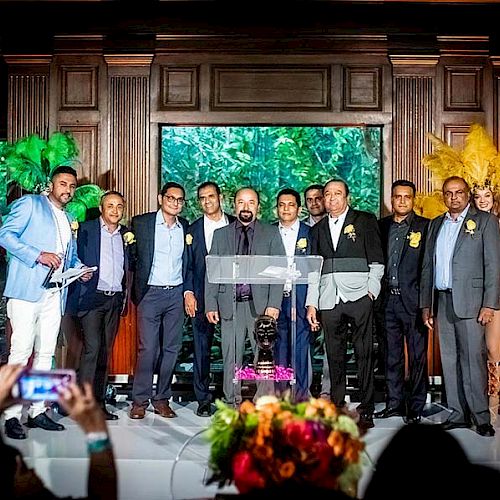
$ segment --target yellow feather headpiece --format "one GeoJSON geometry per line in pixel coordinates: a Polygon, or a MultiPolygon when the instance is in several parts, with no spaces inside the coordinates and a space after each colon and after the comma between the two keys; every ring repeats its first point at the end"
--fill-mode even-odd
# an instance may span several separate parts
{"type": "MultiPolygon", "coordinates": [[[[483,127],[478,124],[472,124],[465,139],[465,144],[462,151],[453,148],[433,134],[428,134],[429,139],[434,147],[434,152],[423,157],[422,164],[432,172],[434,179],[441,184],[447,178],[451,176],[459,176],[465,179],[473,191],[479,189],[490,188],[494,194],[500,187],[500,156],[491,138],[483,127]]],[[[433,218],[447,211],[440,189],[426,195],[417,195],[415,202],[415,213],[429,218],[433,218]]]]}
{"type": "Polygon", "coordinates": [[[472,124],[466,137],[464,149],[459,151],[450,146],[434,135],[427,134],[434,147],[434,153],[424,156],[421,163],[426,167],[441,181],[452,175],[463,177],[473,190],[488,187],[494,191],[500,186],[500,156],[491,138],[483,127],[478,124],[472,124]]]}

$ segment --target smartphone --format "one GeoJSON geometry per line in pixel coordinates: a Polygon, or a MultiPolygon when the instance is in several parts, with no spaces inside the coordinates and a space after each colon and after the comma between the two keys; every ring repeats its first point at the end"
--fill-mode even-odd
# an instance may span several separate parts
{"type": "Polygon", "coordinates": [[[57,401],[59,397],[59,393],[60,389],[65,387],[72,383],[76,383],[76,374],[74,370],[68,369],[57,369],[55,370],[27,370],[23,371],[19,378],[15,387],[14,397],[24,401],[57,401]]]}

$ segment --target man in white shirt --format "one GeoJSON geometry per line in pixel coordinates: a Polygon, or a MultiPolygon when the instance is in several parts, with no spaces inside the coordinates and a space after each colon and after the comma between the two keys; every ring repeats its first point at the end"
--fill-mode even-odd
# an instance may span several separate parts
{"type": "Polygon", "coordinates": [[[186,289],[184,293],[184,298],[186,314],[192,318],[194,350],[193,377],[194,392],[198,403],[197,415],[209,417],[212,413],[211,396],[209,391],[210,375],[210,355],[214,332],[214,324],[209,323],[204,313],[204,302],[206,265],[205,258],[211,248],[214,231],[231,223],[235,217],[224,213],[222,209],[223,198],[219,186],[214,182],[208,181],[201,184],[197,189],[198,199],[204,215],[189,225],[186,237],[187,253],[186,289]]]}
{"type": "Polygon", "coordinates": [[[341,325],[348,321],[351,325],[354,350],[358,368],[358,379],[360,391],[360,403],[357,409],[360,415],[359,425],[364,430],[373,427],[374,393],[374,380],[372,356],[373,337],[372,332],[372,318],[373,302],[380,292],[384,268],[384,260],[377,221],[373,214],[351,209],[348,203],[349,187],[342,179],[334,179],[327,183],[324,190],[325,206],[330,215],[311,228],[311,255],[321,255],[324,259],[320,283],[314,286],[309,286],[306,303],[307,307],[307,317],[313,330],[319,328],[319,318],[325,331],[325,340],[330,370],[332,402],[339,407],[345,404],[346,381],[345,356],[347,331],[341,325]]]}
{"type": "MultiPolygon", "coordinates": [[[[282,189],[277,196],[277,211],[279,220],[278,226],[285,250],[288,257],[296,255],[307,255],[309,251],[309,226],[299,220],[301,209],[300,194],[292,189],[282,189]]],[[[306,314],[305,301],[307,289],[307,285],[297,285],[296,290],[296,312],[295,367],[295,401],[306,401],[309,397],[309,390],[310,380],[308,372],[310,340],[310,328],[305,316],[306,314]]],[[[291,366],[291,329],[292,323],[291,284],[286,283],[284,287],[282,306],[277,324],[277,336],[275,346],[275,364],[286,367],[291,366]]],[[[280,385],[279,389],[286,389],[280,385]]]]}
{"type": "MultiPolygon", "coordinates": [[[[48,280],[48,274],[58,269],[65,270],[72,267],[82,267],[77,255],[76,239],[71,229],[69,216],[64,210],[65,205],[72,199],[77,185],[76,171],[67,165],[54,169],[49,187],[49,195],[26,195],[15,201],[0,230],[0,243],[10,254],[4,295],[8,297],[7,314],[12,326],[12,334],[8,364],[26,365],[34,353],[32,369],[51,370],[63,310],[66,302],[67,288],[60,289],[48,280]]],[[[63,430],[64,426],[55,422],[46,415],[44,401],[30,405],[27,425],[53,431],[63,430]]],[[[12,439],[26,439],[26,434],[20,423],[22,406],[14,405],[5,412],[5,434],[12,439]]],[[[92,276],[90,272],[81,278],[87,280],[92,276]]]]}

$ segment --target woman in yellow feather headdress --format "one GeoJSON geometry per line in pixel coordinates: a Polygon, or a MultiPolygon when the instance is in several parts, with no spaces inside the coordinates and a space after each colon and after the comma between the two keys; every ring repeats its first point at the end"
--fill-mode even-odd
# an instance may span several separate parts
{"type": "MultiPolygon", "coordinates": [[[[499,217],[499,202],[498,198],[500,189],[500,156],[491,138],[482,125],[472,124],[465,140],[465,145],[462,151],[456,150],[432,134],[429,137],[434,146],[434,152],[424,157],[422,161],[423,165],[432,171],[435,177],[441,180],[453,175],[463,177],[471,187],[472,195],[472,201],[477,209],[490,212],[499,217]]],[[[500,378],[500,311],[495,311],[493,320],[486,326],[485,333],[488,356],[488,388],[491,423],[495,423],[499,410],[500,378]]],[[[420,204],[424,212],[426,207],[436,204],[436,195],[434,193],[423,198],[420,204]]]]}

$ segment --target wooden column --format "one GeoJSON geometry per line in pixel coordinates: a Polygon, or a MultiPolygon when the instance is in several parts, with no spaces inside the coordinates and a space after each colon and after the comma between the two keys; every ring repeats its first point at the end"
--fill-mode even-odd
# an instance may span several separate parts
{"type": "MultiPolygon", "coordinates": [[[[104,55],[108,68],[109,152],[109,187],[123,193],[127,202],[127,213],[129,217],[149,210],[150,177],[158,172],[150,173],[149,144],[150,106],[150,72],[153,55],[104,55]]],[[[122,319],[116,340],[110,365],[110,374],[133,374],[135,368],[137,345],[136,310],[130,302],[128,315],[122,319]]]]}
{"type": "Polygon", "coordinates": [[[36,133],[45,138],[49,136],[49,88],[51,55],[4,55],[8,70],[8,111],[7,138],[9,142],[14,142],[19,138],[31,134],[36,133]]]}
{"type": "Polygon", "coordinates": [[[435,86],[436,68],[439,58],[438,56],[410,56],[398,55],[390,57],[393,68],[393,167],[392,174],[393,180],[400,179],[407,179],[413,181],[420,192],[430,192],[432,187],[429,175],[421,166],[421,158],[430,152],[430,144],[426,136],[427,132],[434,132],[435,92],[435,86]]]}

